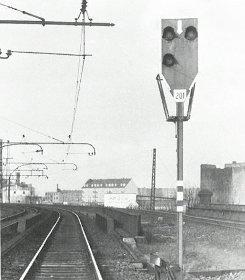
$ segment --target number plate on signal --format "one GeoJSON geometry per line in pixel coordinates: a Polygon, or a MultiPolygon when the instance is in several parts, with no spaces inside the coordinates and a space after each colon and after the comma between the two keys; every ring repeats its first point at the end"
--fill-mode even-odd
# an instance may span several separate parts
{"type": "Polygon", "coordinates": [[[177,89],[173,91],[173,95],[175,102],[185,102],[187,95],[187,90],[185,89],[177,89]]]}

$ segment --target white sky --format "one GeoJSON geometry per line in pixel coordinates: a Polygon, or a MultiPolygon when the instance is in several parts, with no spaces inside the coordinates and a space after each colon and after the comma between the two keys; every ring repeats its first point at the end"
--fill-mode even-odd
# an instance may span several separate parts
{"type": "MultiPolygon", "coordinates": [[[[107,178],[132,177],[139,187],[151,187],[152,149],[157,148],[157,164],[156,187],[174,187],[176,180],[176,142],[174,124],[166,122],[155,77],[161,70],[161,19],[194,17],[198,18],[199,44],[199,69],[191,119],[184,124],[184,180],[188,186],[199,186],[200,176],[200,164],[205,163],[215,164],[220,167],[230,161],[244,162],[245,131],[244,118],[244,104],[245,42],[244,1],[175,0],[167,1],[126,0],[122,1],[104,0],[88,0],[88,11],[94,22],[115,22],[115,27],[86,27],[86,53],[94,55],[86,59],[73,138],[73,142],[89,142],[96,147],[97,154],[94,158],[82,153],[65,156],[67,147],[45,146],[43,156],[31,152],[36,148],[22,146],[9,149],[12,161],[27,162],[31,160],[48,162],[64,160],[78,164],[78,171],[66,170],[61,165],[49,166],[47,173],[49,179],[30,177],[21,180],[33,184],[41,195],[46,191],[54,191],[57,183],[61,189],[78,189],[90,178],[107,178]]],[[[8,119],[56,138],[67,141],[70,132],[75,93],[78,58],[34,55],[14,54],[8,59],[0,61],[0,135],[3,140],[20,141],[24,133],[27,141],[49,141],[50,139],[6,120],[8,119]]],[[[0,44],[3,54],[8,50],[79,53],[81,27],[10,25],[0,25],[0,44]]],[[[58,1],[24,0],[1,0],[0,2],[43,17],[47,20],[57,20],[72,21],[79,13],[81,0],[58,1]]],[[[0,19],[35,19],[9,9],[0,6],[0,19]]],[[[71,153],[80,153],[89,150],[84,146],[70,148],[71,153]]]]}

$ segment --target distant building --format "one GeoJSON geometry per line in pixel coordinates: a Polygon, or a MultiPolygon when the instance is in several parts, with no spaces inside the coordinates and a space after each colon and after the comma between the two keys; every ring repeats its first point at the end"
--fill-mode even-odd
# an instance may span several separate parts
{"type": "MultiPolygon", "coordinates": [[[[172,198],[176,197],[176,188],[156,188],[155,191],[155,196],[168,198],[172,198]]],[[[151,188],[138,188],[138,195],[146,196],[150,196],[151,194],[151,188]]]]}
{"type": "Polygon", "coordinates": [[[81,190],[62,190],[63,198],[63,203],[65,204],[69,204],[82,205],[84,201],[83,192],[85,191],[81,190]]]}
{"type": "Polygon", "coordinates": [[[245,163],[232,162],[231,164],[225,164],[225,168],[218,168],[214,165],[204,164],[201,165],[201,190],[208,190],[212,192],[211,202],[218,204],[236,204],[245,205],[245,163]]]}
{"type": "MultiPolygon", "coordinates": [[[[155,191],[155,208],[158,209],[173,209],[176,203],[176,198],[177,188],[156,188],[155,191]]],[[[199,188],[189,187],[184,187],[184,202],[187,207],[191,207],[197,204],[198,204],[199,199],[198,198],[198,193],[200,190],[199,188]]],[[[150,208],[150,206],[151,188],[139,188],[138,191],[138,195],[137,200],[140,205],[143,208],[150,208]]]]}
{"type": "Polygon", "coordinates": [[[104,195],[108,193],[114,194],[121,193],[132,194],[136,194],[138,193],[138,189],[135,183],[132,179],[128,178],[123,178],[119,179],[89,179],[82,188],[83,192],[83,200],[85,204],[96,204],[103,205],[104,203],[104,195]]]}
{"type": "Polygon", "coordinates": [[[54,192],[46,192],[45,195],[43,202],[43,203],[52,204],[62,204],[63,202],[63,195],[61,191],[58,191],[54,192]]]}
{"type": "Polygon", "coordinates": [[[13,183],[11,180],[10,187],[10,189],[8,185],[4,185],[2,191],[2,202],[5,203],[9,203],[7,202],[14,203],[30,203],[35,195],[35,188],[30,184],[26,184],[22,182],[20,183],[17,179],[17,183],[13,183]],[[9,202],[8,194],[10,194],[10,200],[9,202]]]}
{"type": "Polygon", "coordinates": [[[57,184],[56,192],[47,192],[45,193],[45,197],[43,201],[43,203],[52,204],[67,204],[82,205],[83,203],[83,191],[81,190],[63,190],[58,187],[58,185],[57,184]]]}

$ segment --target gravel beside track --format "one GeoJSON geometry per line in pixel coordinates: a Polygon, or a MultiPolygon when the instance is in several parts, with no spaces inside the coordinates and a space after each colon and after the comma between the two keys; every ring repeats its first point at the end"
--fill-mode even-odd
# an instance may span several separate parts
{"type": "Polygon", "coordinates": [[[1,211],[1,216],[0,218],[3,219],[16,214],[20,213],[24,211],[24,207],[22,206],[17,205],[1,204],[1,209],[0,213],[1,211]]]}
{"type": "Polygon", "coordinates": [[[194,279],[205,280],[245,280],[245,272],[238,272],[236,273],[232,273],[221,275],[222,276],[208,277],[201,276],[199,277],[194,279]]]}
{"type": "MultiPolygon", "coordinates": [[[[183,245],[184,263],[185,271],[211,271],[243,269],[245,268],[245,238],[244,231],[230,228],[212,225],[209,225],[188,221],[184,223],[183,232],[183,245]]],[[[139,245],[139,248],[144,254],[155,253],[171,263],[177,263],[177,256],[176,221],[173,216],[167,215],[163,218],[155,218],[151,215],[147,215],[142,218],[145,235],[149,243],[139,245]]],[[[184,279],[219,280],[231,280],[229,279],[245,280],[244,272],[234,272],[213,277],[202,276],[196,277],[189,275],[184,279]]]]}
{"type": "Polygon", "coordinates": [[[102,232],[95,224],[95,219],[90,218],[82,215],[81,217],[86,226],[85,225],[85,230],[88,235],[89,240],[94,253],[95,258],[97,262],[103,278],[105,280],[123,280],[127,279],[132,280],[137,280],[141,279],[148,280],[154,280],[154,275],[148,272],[144,269],[140,270],[136,270],[134,264],[134,260],[113,235],[109,235],[102,232]]]}
{"type": "Polygon", "coordinates": [[[20,278],[20,276],[31,259],[34,255],[37,250],[44,239],[46,235],[51,228],[54,222],[57,218],[57,213],[53,212],[52,214],[48,211],[43,211],[42,213],[43,217],[50,217],[45,222],[37,227],[28,235],[28,239],[22,240],[18,245],[5,255],[1,258],[1,280],[16,280],[20,278]]]}

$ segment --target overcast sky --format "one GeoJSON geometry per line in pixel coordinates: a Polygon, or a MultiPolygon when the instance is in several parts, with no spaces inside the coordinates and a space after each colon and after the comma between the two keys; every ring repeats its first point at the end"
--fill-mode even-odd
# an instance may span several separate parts
{"type": "MultiPolygon", "coordinates": [[[[21,179],[35,186],[39,194],[56,189],[56,183],[62,189],[78,189],[90,178],[133,178],[139,187],[151,187],[152,149],[157,148],[156,187],[176,187],[176,144],[174,124],[166,122],[156,81],[156,75],[161,72],[161,18],[198,18],[199,44],[199,69],[191,119],[184,124],[184,180],[187,186],[200,186],[200,164],[205,163],[214,164],[220,167],[231,161],[244,162],[245,139],[244,108],[245,38],[244,1],[204,0],[169,1],[157,0],[153,1],[139,0],[88,0],[88,13],[94,22],[116,23],[114,27],[86,27],[86,53],[93,56],[86,58],[72,141],[77,142],[89,142],[95,146],[97,154],[93,157],[86,155],[91,150],[85,146],[70,147],[70,154],[66,157],[67,147],[51,146],[43,146],[44,156],[33,152],[37,148],[24,146],[9,148],[9,155],[12,162],[59,162],[63,160],[78,164],[78,171],[73,171],[71,167],[59,165],[50,165],[46,173],[50,179],[30,177],[21,179]]],[[[3,140],[21,141],[23,133],[26,141],[52,141],[47,135],[67,142],[70,133],[76,88],[78,58],[14,53],[8,60],[0,59],[0,135],[3,140]]],[[[4,55],[7,50],[78,53],[81,35],[81,27],[12,25],[0,25],[0,47],[4,55]]],[[[30,0],[1,0],[0,2],[42,17],[48,20],[73,21],[79,12],[81,0],[58,1],[30,0]]],[[[36,19],[4,7],[0,6],[0,19],[36,19]]],[[[7,149],[3,151],[5,159],[7,149]]]]}

